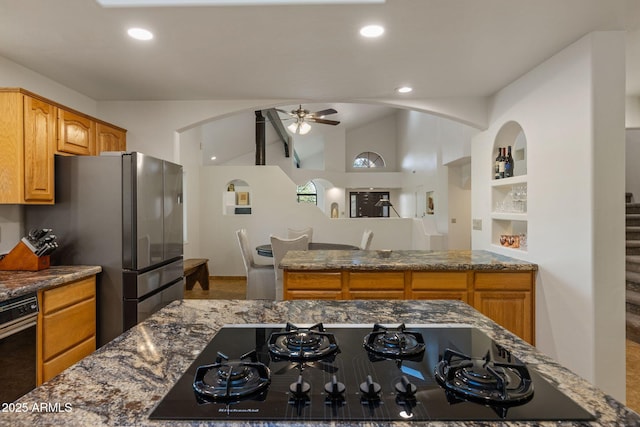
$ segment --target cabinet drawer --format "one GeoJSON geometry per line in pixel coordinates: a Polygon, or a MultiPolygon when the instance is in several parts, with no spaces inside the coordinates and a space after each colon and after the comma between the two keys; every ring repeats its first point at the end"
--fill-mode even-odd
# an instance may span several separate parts
{"type": "Polygon", "coordinates": [[[465,272],[412,272],[412,290],[437,290],[441,289],[446,290],[452,290],[457,289],[462,290],[466,290],[468,286],[468,279],[469,273],[465,272]]]}
{"type": "Polygon", "coordinates": [[[284,272],[286,290],[287,289],[296,289],[313,290],[317,289],[322,290],[341,290],[342,285],[341,274],[339,271],[334,272],[284,272]]]}
{"type": "Polygon", "coordinates": [[[383,289],[390,290],[404,290],[404,272],[350,272],[349,277],[349,289],[354,290],[379,290],[383,289]]]}
{"type": "Polygon", "coordinates": [[[474,289],[493,290],[531,290],[533,281],[533,272],[526,271],[528,272],[476,272],[474,279],[474,289]]]}
{"type": "Polygon", "coordinates": [[[95,336],[93,336],[74,347],[54,358],[48,361],[43,364],[43,382],[47,381],[75,363],[94,352],[96,347],[96,343],[95,336]]]}
{"type": "Polygon", "coordinates": [[[441,291],[416,291],[412,292],[412,299],[421,300],[459,300],[464,302],[469,303],[468,291],[449,291],[443,290],[441,291]]]}
{"type": "Polygon", "coordinates": [[[95,335],[96,327],[96,300],[92,298],[43,317],[43,324],[42,328],[43,332],[42,355],[43,360],[47,361],[60,353],[95,335]]]}
{"type": "Polygon", "coordinates": [[[292,291],[287,291],[285,295],[285,299],[288,300],[338,300],[342,299],[342,291],[325,291],[303,290],[294,290],[292,291]]]}
{"type": "Polygon", "coordinates": [[[400,300],[404,299],[404,291],[374,290],[376,291],[353,291],[349,293],[349,299],[372,300],[400,300]]]}
{"type": "Polygon", "coordinates": [[[95,297],[95,276],[93,276],[67,285],[52,289],[43,292],[43,301],[41,301],[42,308],[45,315],[56,311],[84,300],[95,297]]]}

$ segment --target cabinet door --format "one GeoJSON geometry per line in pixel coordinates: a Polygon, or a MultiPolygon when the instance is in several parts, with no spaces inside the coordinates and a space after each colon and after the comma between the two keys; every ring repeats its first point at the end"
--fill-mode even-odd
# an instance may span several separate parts
{"type": "Polygon", "coordinates": [[[56,107],[37,99],[25,95],[24,100],[24,166],[25,170],[24,195],[25,202],[40,203],[53,203],[54,197],[54,150],[56,138],[56,107]]]}
{"type": "Polygon", "coordinates": [[[534,346],[534,321],[532,307],[532,296],[531,292],[523,291],[512,291],[508,292],[492,291],[475,291],[474,296],[474,307],[482,313],[493,320],[497,323],[520,337],[534,346]]]}
{"type": "Polygon", "coordinates": [[[104,151],[126,151],[126,133],[118,128],[112,127],[102,123],[97,123],[96,128],[96,154],[99,154],[104,151]]]}
{"type": "Polygon", "coordinates": [[[79,155],[91,155],[95,152],[96,122],[86,117],[58,108],[58,129],[57,152],[79,155]]]}

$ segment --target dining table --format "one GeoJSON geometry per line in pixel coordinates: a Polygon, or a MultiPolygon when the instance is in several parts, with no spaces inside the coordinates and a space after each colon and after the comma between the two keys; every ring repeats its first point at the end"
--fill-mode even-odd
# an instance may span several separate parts
{"type": "MultiPolygon", "coordinates": [[[[308,247],[308,250],[358,250],[361,248],[359,246],[348,244],[333,243],[311,242],[308,247]]],[[[262,256],[269,257],[273,257],[273,254],[271,244],[264,244],[256,247],[257,254],[262,256]]]]}

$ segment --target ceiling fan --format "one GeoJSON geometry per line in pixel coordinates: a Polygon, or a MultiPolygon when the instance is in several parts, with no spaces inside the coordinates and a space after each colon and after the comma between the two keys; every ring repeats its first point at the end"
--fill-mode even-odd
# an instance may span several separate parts
{"type": "Polygon", "coordinates": [[[311,113],[309,110],[303,109],[300,104],[298,109],[289,112],[279,109],[275,110],[288,115],[291,116],[284,120],[294,119],[295,121],[286,127],[293,133],[303,135],[309,132],[311,129],[309,122],[332,125],[334,126],[339,124],[339,121],[325,119],[324,116],[338,113],[335,109],[331,108],[311,113]]]}

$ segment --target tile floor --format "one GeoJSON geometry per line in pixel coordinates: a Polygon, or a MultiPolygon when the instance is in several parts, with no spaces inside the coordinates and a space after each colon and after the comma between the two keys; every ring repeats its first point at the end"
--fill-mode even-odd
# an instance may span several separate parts
{"type": "MultiPolygon", "coordinates": [[[[246,283],[244,278],[218,278],[212,277],[210,281],[210,289],[206,291],[201,289],[198,283],[191,291],[185,291],[185,299],[245,299],[245,287],[246,283]]],[[[640,344],[627,339],[626,344],[626,354],[627,374],[626,389],[627,399],[626,406],[627,406],[640,414],[640,344]]]]}

